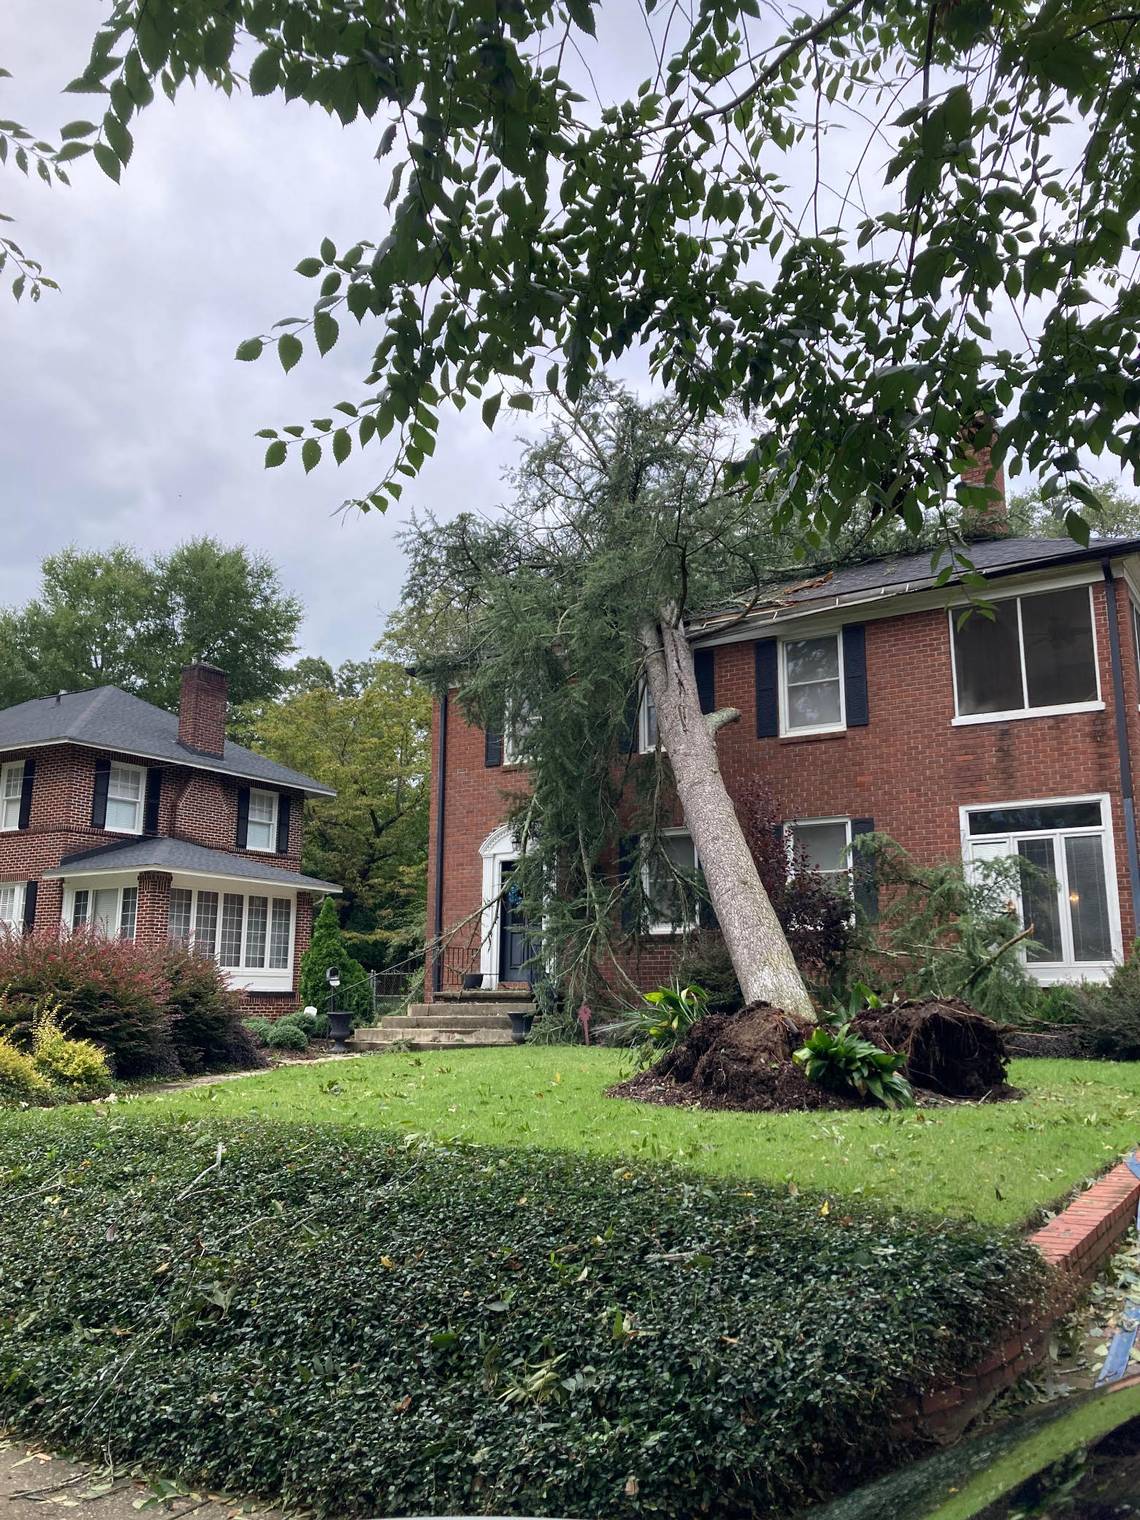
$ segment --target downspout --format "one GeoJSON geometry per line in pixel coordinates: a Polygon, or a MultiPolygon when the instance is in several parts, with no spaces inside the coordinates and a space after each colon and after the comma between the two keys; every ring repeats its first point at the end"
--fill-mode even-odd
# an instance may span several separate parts
{"type": "Polygon", "coordinates": [[[432,989],[434,994],[441,992],[443,983],[442,935],[443,921],[443,884],[446,790],[447,737],[449,702],[449,694],[445,691],[440,702],[438,757],[439,766],[436,791],[436,824],[432,938],[434,946],[432,961],[432,989]]]}
{"type": "Polygon", "coordinates": [[[1116,730],[1132,907],[1132,930],[1134,939],[1140,931],[1140,858],[1138,854],[1131,759],[1126,714],[1119,621],[1119,583],[1113,573],[1110,562],[1107,558],[1102,561],[1108,605],[1108,622],[1110,657],[1114,697],[1116,730]]]}

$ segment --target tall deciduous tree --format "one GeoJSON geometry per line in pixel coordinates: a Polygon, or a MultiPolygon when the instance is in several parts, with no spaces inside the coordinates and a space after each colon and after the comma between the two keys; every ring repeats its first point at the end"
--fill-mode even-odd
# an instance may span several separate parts
{"type": "Polygon", "coordinates": [[[447,524],[426,521],[407,538],[412,560],[406,596],[415,608],[451,607],[446,648],[425,651],[424,666],[442,692],[454,685],[479,721],[506,731],[508,746],[530,761],[532,786],[517,798],[513,813],[526,845],[517,873],[549,958],[577,992],[590,968],[611,955],[619,919],[677,905],[692,883],[669,879],[670,859],[659,846],[660,798],[671,777],[743,995],[811,1017],[810,999],[756,867],[717,763],[716,733],[741,715],[733,708],[703,713],[686,626],[693,611],[722,605],[732,590],[757,587],[774,546],[768,522],[732,468],[738,438],[730,426],[691,425],[677,401],[645,407],[624,391],[597,384],[554,424],[546,441],[529,452],[515,478],[516,498],[500,522],[466,516],[447,524]],[[643,687],[653,698],[660,741],[654,762],[632,758],[631,725],[643,687]],[[614,886],[615,854],[621,834],[639,841],[622,879],[614,886]]]}
{"type": "Polygon", "coordinates": [[[308,801],[303,866],[312,875],[340,883],[345,891],[337,904],[345,927],[407,938],[409,929],[422,919],[427,840],[431,702],[425,689],[394,661],[345,662],[335,671],[323,660],[306,658],[295,667],[288,692],[278,701],[251,705],[234,716],[237,736],[276,760],[326,781],[337,795],[308,801]]]}
{"type": "Polygon", "coordinates": [[[300,602],[284,590],[273,563],[241,546],[227,546],[203,537],[149,560],[123,545],[104,551],[65,550],[42,561],[40,594],[20,608],[0,610],[0,707],[55,692],[115,684],[172,711],[177,705],[182,665],[200,658],[218,664],[229,673],[231,699],[237,703],[272,696],[282,689],[302,610],[300,602]]]}
{"type": "Polygon", "coordinates": [[[398,446],[364,505],[386,506],[434,449],[441,402],[480,399],[489,424],[503,401],[526,408],[540,385],[578,397],[597,367],[642,344],[653,368],[698,419],[739,398],[755,434],[744,464],[751,480],[773,472],[780,481],[778,531],[799,517],[824,537],[863,499],[917,531],[954,476],[963,426],[980,414],[1001,419],[994,455],[1014,474],[1024,462],[1092,507],[1080,469],[1082,448],[1140,468],[1140,300],[1130,274],[1140,208],[1139,29],[1131,12],[1094,0],[999,4],[937,0],[815,0],[789,23],[770,0],[712,0],[695,7],[621,0],[115,0],[75,89],[109,97],[100,125],[69,128],[116,180],[132,154],[131,129],[159,83],[168,96],[197,81],[310,103],[342,119],[378,118],[378,158],[394,166],[385,212],[376,208],[348,248],[325,237],[297,270],[320,284],[312,315],[240,345],[243,361],[271,351],[288,371],[309,345],[327,354],[347,317],[375,325],[377,341],[361,394],[328,416],[268,433],[267,465],[298,453],[305,468],[392,434],[398,446]],[[590,58],[616,45],[637,87],[623,97],[599,94],[590,58]]]}

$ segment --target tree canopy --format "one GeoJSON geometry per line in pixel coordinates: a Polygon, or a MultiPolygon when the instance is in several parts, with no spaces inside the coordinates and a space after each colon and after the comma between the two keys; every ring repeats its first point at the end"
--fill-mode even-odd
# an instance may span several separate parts
{"type": "Polygon", "coordinates": [[[42,561],[40,593],[22,607],[0,610],[0,707],[53,693],[112,683],[171,711],[177,707],[182,666],[201,658],[223,667],[229,675],[231,701],[238,703],[271,696],[282,689],[302,612],[301,603],[282,588],[279,573],[268,559],[205,536],[182,544],[168,554],[146,559],[132,548],[117,546],[105,551],[65,550],[42,561]]]}
{"type": "Polygon", "coordinates": [[[132,156],[132,129],[159,86],[170,98],[193,82],[307,102],[341,118],[377,120],[379,160],[393,166],[385,213],[373,211],[350,247],[325,238],[296,267],[318,285],[312,312],[240,345],[240,360],[272,352],[288,371],[308,346],[328,354],[346,318],[375,326],[376,345],[359,393],[325,417],[266,432],[268,466],[298,453],[305,469],[391,435],[393,445],[363,506],[386,506],[434,449],[441,404],[479,399],[489,425],[503,403],[526,409],[543,387],[577,399],[598,367],[638,349],[696,419],[738,400],[751,422],[753,446],[739,464],[748,480],[778,477],[781,530],[798,517],[821,542],[841,527],[860,498],[918,531],[923,510],[946,496],[964,462],[963,432],[980,416],[999,420],[994,456],[1013,472],[1027,466],[1090,507],[1081,450],[1140,468],[1138,299],[1131,273],[1140,196],[1135,85],[1140,45],[1134,17],[1096,0],[991,5],[983,0],[819,0],[789,23],[764,0],[713,0],[698,7],[585,0],[217,0],[115,0],[73,90],[107,97],[101,121],[71,123],[64,133],[117,180],[132,156]],[[622,57],[642,82],[623,95],[603,94],[590,71],[624,17],[622,57]]]}
{"type": "Polygon", "coordinates": [[[320,778],[336,790],[336,797],[312,799],[307,804],[303,868],[318,878],[339,882],[345,890],[337,905],[344,926],[362,933],[378,932],[388,945],[398,947],[422,937],[427,846],[431,705],[426,689],[392,659],[346,662],[334,671],[326,661],[309,657],[296,663],[287,692],[276,701],[249,704],[233,716],[235,736],[277,761],[320,778]]]}

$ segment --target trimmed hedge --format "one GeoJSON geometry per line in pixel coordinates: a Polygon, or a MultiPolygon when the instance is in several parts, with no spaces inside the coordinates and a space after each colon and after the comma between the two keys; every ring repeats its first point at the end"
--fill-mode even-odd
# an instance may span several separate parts
{"type": "Polygon", "coordinates": [[[962,1225],[823,1209],[815,1199],[549,1155],[441,1148],[355,1132],[151,1118],[117,1111],[110,1117],[71,1112],[67,1123],[21,1114],[0,1128],[0,1421],[23,1422],[43,1439],[235,1491],[280,1495],[287,1503],[343,1515],[446,1513],[729,1517],[791,1507],[851,1484],[885,1457],[887,1412],[911,1388],[974,1363],[1046,1289],[1046,1269],[1030,1247],[962,1225]]]}

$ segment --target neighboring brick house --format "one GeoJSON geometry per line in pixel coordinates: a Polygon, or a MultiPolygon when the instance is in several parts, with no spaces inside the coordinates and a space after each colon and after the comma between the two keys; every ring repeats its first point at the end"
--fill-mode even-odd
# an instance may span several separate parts
{"type": "MultiPolygon", "coordinates": [[[[1132,772],[1140,747],[1140,538],[1094,542],[1085,550],[1069,540],[1005,538],[971,544],[970,555],[985,579],[994,617],[956,618],[967,599],[957,584],[937,586],[928,553],[892,556],[771,588],[743,622],[728,612],[696,619],[690,628],[704,708],[735,706],[743,716],[718,734],[720,764],[731,795],[758,778],[772,791],[783,819],[817,868],[839,875],[849,870],[851,837],[870,828],[893,836],[921,862],[1016,855],[1043,868],[1057,884],[1046,890],[1040,873],[1024,873],[1022,913],[1042,947],[1027,964],[1043,982],[1104,978],[1137,936],[1140,898],[1132,772]]],[[[505,793],[526,787],[526,772],[509,764],[500,737],[469,726],[453,696],[435,707],[428,894],[432,931],[443,937],[496,898],[518,852],[505,818],[505,793]]],[[[499,908],[485,909],[475,940],[459,934],[429,968],[428,986],[438,990],[473,969],[489,987],[519,979],[518,951],[524,944],[508,893],[499,908]]],[[[678,940],[665,912],[661,923],[630,950],[630,969],[643,988],[667,980],[678,940]]],[[[676,811],[668,848],[682,865],[695,865],[691,842],[676,811]]],[[[653,748],[655,717],[642,702],[638,747],[653,748]]]]}
{"type": "Polygon", "coordinates": [[[183,942],[217,958],[248,1006],[270,1014],[296,1006],[300,956],[309,943],[315,899],[340,888],[300,873],[304,797],[334,795],[330,788],[225,739],[227,680],[221,669],[198,662],[183,671],[179,714],[168,713],[114,686],[28,701],[0,712],[0,925],[46,934],[87,926],[146,943],[183,942]]]}

